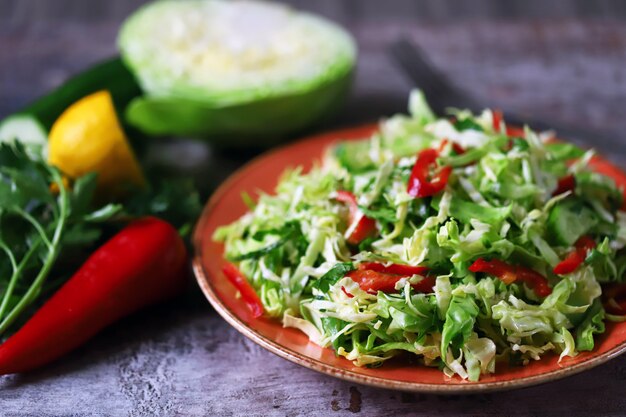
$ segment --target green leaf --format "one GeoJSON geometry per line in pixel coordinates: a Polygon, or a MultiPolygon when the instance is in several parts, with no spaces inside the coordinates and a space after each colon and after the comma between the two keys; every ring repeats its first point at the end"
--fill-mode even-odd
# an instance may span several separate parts
{"type": "Polygon", "coordinates": [[[598,217],[596,213],[585,205],[580,199],[570,197],[555,205],[550,212],[547,223],[547,227],[548,235],[553,243],[559,244],[565,246],[572,246],[581,236],[586,234],[590,229],[596,225],[598,221],[598,217]]]}
{"type": "Polygon", "coordinates": [[[10,183],[0,180],[0,208],[7,209],[14,205],[13,191],[12,191],[10,183]]]}
{"type": "Polygon", "coordinates": [[[528,141],[522,138],[518,137],[515,137],[509,140],[511,140],[511,149],[513,149],[524,152],[524,151],[528,151],[530,147],[528,141]]]}
{"type": "Polygon", "coordinates": [[[200,198],[196,189],[192,181],[187,179],[166,179],[155,182],[153,186],[144,190],[134,193],[129,199],[124,202],[124,213],[130,216],[137,217],[152,215],[167,221],[177,228],[181,228],[191,222],[194,222],[201,210],[200,198]]]}
{"type": "Polygon", "coordinates": [[[22,144],[18,140],[11,143],[0,143],[0,166],[6,168],[10,168],[18,170],[24,169],[27,166],[32,165],[33,162],[29,159],[22,144]]]}
{"type": "Polygon", "coordinates": [[[590,200],[595,199],[600,200],[604,206],[614,210],[618,209],[622,203],[623,195],[616,185],[615,181],[613,179],[598,173],[585,171],[575,175],[576,183],[576,193],[590,200]]]}
{"type": "Polygon", "coordinates": [[[442,355],[445,355],[449,346],[458,349],[462,347],[466,341],[470,338],[479,309],[474,300],[469,296],[453,296],[447,311],[442,333],[441,349],[442,355]]]}
{"type": "MultiPolygon", "coordinates": [[[[323,328],[325,334],[333,337],[345,327],[348,323],[342,320],[335,318],[329,317],[325,317],[321,319],[323,328]]],[[[342,335],[332,340],[332,345],[335,351],[342,347],[346,348],[346,335],[342,335]]]]}
{"type": "Polygon", "coordinates": [[[371,251],[372,243],[379,239],[376,237],[367,237],[358,244],[358,248],[359,252],[371,251]]]}
{"type": "Polygon", "coordinates": [[[471,118],[466,118],[459,120],[455,121],[454,126],[458,131],[473,130],[480,131],[484,131],[481,125],[480,125],[471,118]]]}
{"type": "Polygon", "coordinates": [[[593,268],[594,274],[597,281],[602,283],[618,281],[622,278],[618,273],[618,267],[617,265],[624,261],[625,257],[624,255],[618,256],[610,249],[608,237],[595,248],[588,252],[585,263],[593,268]]]}
{"type": "Polygon", "coordinates": [[[101,228],[97,227],[90,227],[82,224],[78,224],[68,228],[63,237],[63,241],[62,241],[64,245],[86,246],[91,244],[96,241],[101,237],[102,233],[101,228]]]}
{"type": "MultiPolygon", "coordinates": [[[[382,304],[388,308],[389,314],[392,320],[389,326],[389,331],[401,329],[403,331],[414,333],[420,338],[427,333],[435,330],[435,325],[437,321],[436,312],[436,305],[429,303],[424,294],[417,294],[409,298],[411,305],[407,304],[405,297],[399,299],[395,299],[391,297],[385,297],[385,301],[382,304]]],[[[380,295],[381,298],[385,296],[380,295]]]]}
{"type": "Polygon", "coordinates": [[[88,214],[83,217],[83,221],[91,223],[96,223],[108,221],[123,211],[123,205],[119,204],[108,204],[88,214]]]}
{"type": "Polygon", "coordinates": [[[299,227],[296,223],[290,222],[279,229],[273,229],[262,231],[258,231],[254,236],[254,240],[261,240],[268,235],[274,235],[281,236],[276,241],[262,248],[231,257],[229,258],[233,261],[240,261],[248,259],[258,259],[272,252],[285,244],[301,233],[299,227]]]}
{"type": "Polygon", "coordinates": [[[312,284],[312,287],[317,289],[324,293],[327,293],[332,285],[334,285],[337,281],[345,276],[349,272],[355,269],[353,263],[338,263],[325,274],[312,284]]]}
{"type": "Polygon", "coordinates": [[[285,236],[272,243],[260,249],[248,252],[236,256],[228,257],[232,261],[239,261],[253,259],[258,259],[265,255],[270,253],[278,248],[282,246],[289,240],[289,236],[285,236]]]}
{"type": "Polygon", "coordinates": [[[439,160],[441,161],[441,165],[448,165],[454,168],[462,167],[475,162],[484,156],[488,151],[488,149],[483,147],[469,149],[469,150],[459,155],[453,155],[441,157],[439,160]]]}
{"type": "Polygon", "coordinates": [[[299,226],[297,222],[286,222],[282,227],[276,228],[261,230],[256,231],[252,237],[254,240],[261,241],[268,235],[274,235],[283,237],[290,236],[294,234],[294,232],[299,231],[299,226]]]}
{"type": "Polygon", "coordinates": [[[367,217],[384,222],[393,223],[397,222],[396,213],[393,209],[386,207],[381,207],[376,209],[368,208],[363,206],[359,206],[359,208],[367,217]]]}
{"type": "Polygon", "coordinates": [[[599,299],[596,299],[586,312],[585,317],[580,325],[576,328],[576,349],[579,351],[591,351],[594,347],[594,334],[600,334],[604,333],[605,329],[604,319],[605,315],[605,311],[599,299]]]}
{"type": "Polygon", "coordinates": [[[89,173],[79,178],[74,182],[70,197],[70,213],[73,218],[77,218],[86,214],[93,202],[93,198],[97,184],[97,173],[89,173]]]}
{"type": "Polygon", "coordinates": [[[339,144],[334,147],[334,154],[340,164],[349,171],[355,173],[362,172],[372,168],[374,165],[369,154],[370,144],[366,141],[347,141],[339,144]]]}
{"type": "Polygon", "coordinates": [[[255,200],[251,197],[249,193],[245,191],[244,190],[241,194],[241,196],[242,200],[249,210],[254,210],[256,204],[255,200]]]}
{"type": "Polygon", "coordinates": [[[556,160],[570,160],[579,158],[583,156],[585,152],[577,146],[569,143],[564,143],[561,142],[557,143],[549,143],[545,145],[548,150],[556,160]]]}
{"type": "Polygon", "coordinates": [[[498,208],[482,206],[472,202],[460,199],[459,197],[454,196],[451,201],[449,210],[450,216],[465,223],[469,223],[473,219],[486,223],[494,225],[499,224],[507,218],[511,212],[511,206],[498,207],[498,208]]]}
{"type": "Polygon", "coordinates": [[[21,200],[27,202],[33,200],[35,200],[47,203],[52,203],[53,198],[49,188],[49,184],[41,174],[35,170],[21,171],[10,169],[0,169],[3,173],[11,177],[16,189],[22,197],[21,200]]]}
{"type": "Polygon", "coordinates": [[[412,117],[417,120],[422,124],[426,124],[432,122],[436,120],[436,116],[429,105],[424,94],[422,90],[415,89],[411,91],[409,98],[409,111],[412,117]]]}

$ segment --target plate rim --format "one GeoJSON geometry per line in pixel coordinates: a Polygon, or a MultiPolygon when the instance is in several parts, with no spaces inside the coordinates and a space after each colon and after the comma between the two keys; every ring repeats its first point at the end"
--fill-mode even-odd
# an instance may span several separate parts
{"type": "Polygon", "coordinates": [[[203,225],[222,195],[251,169],[276,153],[284,152],[308,142],[313,142],[331,134],[340,138],[342,132],[348,132],[360,129],[364,130],[377,128],[378,123],[367,123],[345,128],[326,130],[264,152],[245,163],[223,181],[211,195],[194,227],[192,238],[194,252],[192,260],[192,268],[197,282],[206,298],[219,315],[240,333],[261,347],[278,356],[291,362],[317,372],[347,381],[379,388],[400,390],[409,392],[435,394],[461,394],[495,392],[528,387],[556,381],[588,370],[603,364],[626,352],[626,339],[606,352],[577,363],[546,372],[505,381],[481,382],[473,382],[465,384],[440,384],[404,381],[360,374],[344,369],[339,369],[320,360],[312,358],[287,348],[275,341],[262,335],[249,326],[228,307],[222,301],[208,279],[208,273],[203,266],[201,247],[205,237],[201,232],[203,225]]]}

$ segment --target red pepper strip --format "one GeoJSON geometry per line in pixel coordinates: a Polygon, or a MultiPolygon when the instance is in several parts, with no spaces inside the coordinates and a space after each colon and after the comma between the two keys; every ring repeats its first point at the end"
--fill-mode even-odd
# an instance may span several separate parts
{"type": "Polygon", "coordinates": [[[359,269],[373,270],[373,271],[405,276],[420,275],[424,275],[428,270],[428,268],[423,266],[415,266],[400,264],[395,264],[385,265],[380,263],[372,262],[364,262],[359,265],[359,269]]]}
{"type": "Polygon", "coordinates": [[[465,150],[462,146],[457,143],[453,142],[452,144],[452,148],[455,153],[459,155],[465,153],[465,150]]]}
{"type": "Polygon", "coordinates": [[[596,247],[596,243],[590,236],[581,236],[575,244],[575,250],[568,254],[568,255],[565,259],[555,266],[553,270],[554,274],[563,275],[574,272],[585,260],[589,251],[596,247]]]}
{"type": "Polygon", "coordinates": [[[519,280],[525,283],[529,288],[533,289],[536,295],[540,297],[545,297],[552,292],[545,277],[531,269],[520,266],[511,265],[499,260],[495,259],[489,261],[479,258],[468,268],[472,272],[481,272],[495,276],[508,285],[519,280]]]}
{"type": "Polygon", "coordinates": [[[430,148],[418,153],[417,159],[408,182],[407,193],[414,198],[419,198],[431,196],[436,194],[444,189],[448,181],[449,176],[452,170],[450,166],[440,167],[438,171],[429,179],[429,171],[436,168],[436,160],[439,155],[437,150],[430,148]]]}
{"type": "MultiPolygon", "coordinates": [[[[493,130],[499,133],[501,132],[501,125],[503,121],[503,113],[498,110],[492,110],[493,118],[493,130]]],[[[505,128],[506,135],[509,137],[525,137],[525,133],[524,129],[519,127],[506,125],[505,128]]]]}
{"type": "MultiPolygon", "coordinates": [[[[380,291],[387,293],[392,292],[397,292],[395,286],[398,281],[403,278],[407,278],[408,276],[387,273],[366,269],[360,269],[349,272],[346,276],[358,283],[361,289],[369,293],[374,294],[380,291]]],[[[432,289],[435,283],[435,278],[428,276],[423,278],[420,282],[411,285],[417,292],[432,292],[432,289]]]]}
{"type": "Polygon", "coordinates": [[[349,208],[349,221],[351,226],[357,218],[361,216],[357,224],[353,229],[350,235],[347,239],[348,243],[356,245],[368,237],[372,236],[376,231],[376,221],[364,215],[359,210],[356,198],[353,194],[347,191],[338,191],[335,199],[348,204],[349,208]]]}
{"type": "Polygon", "coordinates": [[[341,290],[348,298],[354,298],[354,295],[346,291],[345,287],[343,286],[342,285],[341,290]]]}
{"type": "MultiPolygon", "coordinates": [[[[503,113],[498,110],[492,110],[493,118],[493,130],[499,133],[501,132],[501,125],[503,121],[503,113]]],[[[525,133],[524,129],[519,127],[506,125],[505,128],[506,135],[510,137],[525,137],[525,133]]]]}
{"type": "Polygon", "coordinates": [[[513,126],[506,126],[506,133],[508,137],[518,137],[523,138],[525,137],[525,133],[524,129],[519,127],[513,126]]]}
{"type": "Polygon", "coordinates": [[[603,288],[603,292],[604,306],[607,312],[611,314],[620,315],[626,315],[626,284],[614,284],[603,288]]]}
{"type": "Polygon", "coordinates": [[[433,292],[433,287],[435,286],[436,282],[436,277],[432,276],[424,276],[422,280],[415,284],[411,284],[411,287],[416,291],[422,293],[429,293],[433,292]]]}
{"type": "Polygon", "coordinates": [[[79,346],[104,328],[120,318],[136,311],[145,306],[174,296],[184,290],[187,274],[187,252],[183,242],[175,229],[167,223],[155,218],[144,218],[131,223],[94,252],[71,278],[12,336],[0,346],[0,375],[25,372],[51,362],[79,346]]]}
{"type": "MultiPolygon", "coordinates": [[[[458,155],[465,153],[465,149],[462,146],[455,142],[452,142],[451,146],[453,151],[458,155]]],[[[446,146],[450,143],[448,139],[443,139],[440,144],[438,151],[440,154],[444,150],[446,146]]]]}
{"type": "Polygon", "coordinates": [[[554,196],[564,193],[568,191],[574,191],[576,184],[575,177],[570,174],[559,179],[558,181],[556,190],[551,194],[554,196]]]}
{"type": "Polygon", "coordinates": [[[493,124],[493,128],[495,132],[500,133],[501,131],[501,126],[503,119],[503,114],[501,111],[497,110],[492,110],[493,124]]]}
{"type": "Polygon", "coordinates": [[[264,311],[262,303],[256,292],[252,287],[245,277],[236,266],[230,263],[227,263],[223,266],[222,271],[227,278],[239,292],[243,300],[250,310],[254,318],[258,318],[262,316],[264,311]]]}

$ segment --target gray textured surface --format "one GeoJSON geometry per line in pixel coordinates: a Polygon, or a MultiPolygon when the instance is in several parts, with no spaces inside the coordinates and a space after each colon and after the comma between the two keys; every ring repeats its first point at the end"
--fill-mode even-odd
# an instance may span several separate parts
{"type": "Polygon", "coordinates": [[[148,311],[108,330],[75,354],[55,365],[30,375],[0,378],[1,415],[27,415],[43,416],[96,414],[105,415],[243,415],[255,416],[336,415],[439,415],[443,416],[466,415],[515,416],[624,415],[626,374],[626,360],[621,358],[591,371],[562,381],[524,390],[482,395],[441,397],[432,395],[417,395],[365,387],[343,382],[294,365],[265,351],[234,331],[214,313],[207,308],[192,309],[180,307],[178,312],[148,311]]]}
{"type": "MultiPolygon", "coordinates": [[[[619,358],[592,371],[548,385],[500,394],[453,397],[407,394],[353,385],[301,368],[262,350],[229,327],[203,300],[197,290],[192,290],[185,300],[138,314],[108,329],[77,352],[51,366],[28,375],[0,377],[0,415],[279,415],[470,415],[517,416],[624,415],[626,406],[626,357],[619,358]]],[[[551,16],[561,15],[569,17],[553,20],[491,21],[482,19],[430,22],[408,2],[398,2],[379,22],[372,1],[362,2],[353,16],[349,11],[356,2],[321,2],[312,7],[348,24],[358,39],[361,53],[355,92],[344,112],[331,124],[342,125],[371,120],[404,109],[409,84],[383,53],[385,45],[399,34],[408,33],[455,82],[493,105],[577,125],[614,132],[616,140],[625,141],[626,55],[626,28],[620,20],[579,19],[572,17],[585,11],[589,2],[571,1],[550,6],[551,16]]],[[[5,115],[58,83],[69,74],[115,52],[114,41],[119,20],[136,2],[22,1],[1,1],[0,12],[0,116],[5,115]]],[[[238,156],[213,155],[213,163],[228,169],[213,169],[206,181],[210,188],[238,162],[238,156]]],[[[420,2],[426,15],[438,18],[459,2],[420,2]]],[[[612,15],[608,2],[599,2],[593,16],[612,15]]],[[[526,13],[535,17],[540,4],[529,1],[526,13]]],[[[626,156],[604,149],[615,161],[626,162],[626,156]]],[[[486,14],[494,17],[502,14],[497,8],[486,14]]],[[[489,1],[473,2],[484,9],[489,1]]],[[[623,7],[613,14],[623,16],[623,7]]]]}

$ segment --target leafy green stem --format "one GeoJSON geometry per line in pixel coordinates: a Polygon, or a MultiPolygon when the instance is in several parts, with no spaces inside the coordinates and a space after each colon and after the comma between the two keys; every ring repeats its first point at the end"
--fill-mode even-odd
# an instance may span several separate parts
{"type": "Polygon", "coordinates": [[[13,267],[13,272],[0,304],[0,319],[4,316],[15,287],[25,267],[28,263],[33,255],[38,250],[41,240],[36,240],[32,245],[22,259],[19,264],[17,264],[15,258],[9,248],[2,242],[0,246],[7,254],[11,260],[13,267]]]}
{"type": "Polygon", "coordinates": [[[52,250],[52,244],[48,238],[46,233],[39,222],[32,216],[27,212],[18,207],[14,207],[14,211],[21,216],[31,224],[36,230],[40,236],[42,240],[47,246],[48,250],[52,250]]]}
{"type": "Polygon", "coordinates": [[[4,241],[0,240],[0,249],[2,249],[6,254],[10,261],[12,268],[13,275],[18,268],[17,263],[15,257],[13,253],[4,241]]]}
{"type": "Polygon", "coordinates": [[[59,190],[59,213],[52,238],[48,247],[48,252],[46,256],[41,269],[26,293],[0,323],[0,335],[4,333],[7,329],[23,311],[27,306],[31,304],[41,288],[52,268],[59,254],[61,245],[61,240],[68,215],[68,210],[69,200],[66,189],[61,176],[56,169],[50,168],[51,174],[59,190]]]}

